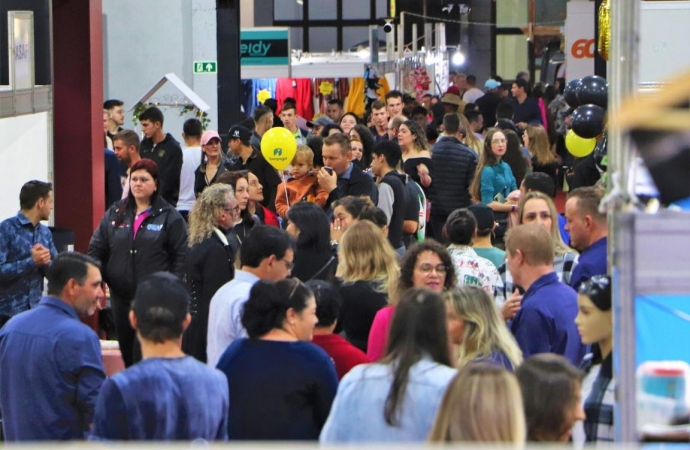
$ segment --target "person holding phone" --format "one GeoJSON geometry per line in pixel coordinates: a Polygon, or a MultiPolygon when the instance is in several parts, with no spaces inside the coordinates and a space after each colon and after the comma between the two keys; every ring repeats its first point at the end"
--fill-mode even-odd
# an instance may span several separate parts
{"type": "Polygon", "coordinates": [[[322,154],[324,166],[317,174],[318,183],[329,195],[326,207],[330,207],[332,202],[349,195],[370,197],[375,205],[378,201],[378,190],[372,177],[364,172],[351,162],[352,156],[350,141],[346,135],[338,133],[324,139],[322,154]]]}

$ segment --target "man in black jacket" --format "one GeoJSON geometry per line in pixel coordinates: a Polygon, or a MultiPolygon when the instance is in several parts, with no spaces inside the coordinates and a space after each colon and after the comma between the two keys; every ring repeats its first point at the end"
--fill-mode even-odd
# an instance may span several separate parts
{"type": "Polygon", "coordinates": [[[180,177],[183,160],[183,155],[180,144],[169,133],[165,133],[163,129],[164,115],[158,107],[148,107],[139,117],[144,137],[141,142],[140,151],[140,157],[150,159],[157,163],[160,174],[160,182],[159,193],[163,199],[175,207],[179,197],[180,177]]]}
{"type": "Polygon", "coordinates": [[[378,191],[372,177],[351,163],[351,148],[349,139],[343,133],[337,133],[324,139],[322,154],[324,166],[317,174],[318,183],[329,195],[326,207],[330,207],[332,202],[346,196],[369,196],[375,205],[378,201],[378,191]]]}
{"type": "Polygon", "coordinates": [[[405,247],[403,241],[403,227],[408,199],[408,192],[405,186],[406,175],[398,173],[395,169],[400,163],[402,156],[402,152],[398,143],[390,140],[385,140],[377,143],[373,148],[371,168],[374,175],[379,179],[378,188],[379,197],[377,206],[385,213],[388,220],[388,240],[401,257],[405,253],[405,247]]]}
{"type": "Polygon", "coordinates": [[[434,170],[433,188],[430,192],[431,207],[430,222],[434,238],[443,242],[442,230],[447,218],[454,210],[468,207],[471,203],[469,187],[473,179],[477,163],[477,155],[461,142],[458,137],[460,129],[460,118],[456,113],[445,114],[443,119],[444,137],[436,142],[432,152],[432,159],[434,170]]]}

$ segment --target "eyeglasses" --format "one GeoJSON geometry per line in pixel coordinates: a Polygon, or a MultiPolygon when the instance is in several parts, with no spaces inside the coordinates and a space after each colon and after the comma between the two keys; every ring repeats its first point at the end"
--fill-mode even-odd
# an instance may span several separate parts
{"type": "Polygon", "coordinates": [[[506,139],[496,139],[491,141],[491,144],[505,144],[507,142],[506,139]]]}
{"type": "Polygon", "coordinates": [[[287,269],[288,270],[292,270],[294,266],[294,261],[289,261],[283,258],[279,261],[283,261],[287,269]]]}
{"type": "Polygon", "coordinates": [[[430,264],[420,264],[422,265],[418,266],[418,270],[424,274],[429,274],[433,271],[435,270],[437,274],[441,275],[445,275],[448,271],[448,267],[444,265],[440,265],[434,266],[430,264]]]}
{"type": "Polygon", "coordinates": [[[610,278],[606,275],[595,275],[590,279],[582,283],[578,289],[578,293],[585,295],[591,298],[595,298],[602,294],[610,293],[611,288],[610,285],[610,278]]]}
{"type": "Polygon", "coordinates": [[[232,208],[223,208],[224,211],[228,213],[236,215],[240,213],[240,207],[238,206],[236,206],[232,208]]]}

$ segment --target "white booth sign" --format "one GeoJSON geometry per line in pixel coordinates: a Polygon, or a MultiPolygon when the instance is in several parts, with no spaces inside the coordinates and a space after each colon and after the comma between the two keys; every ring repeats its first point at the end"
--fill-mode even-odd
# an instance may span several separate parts
{"type": "Polygon", "coordinates": [[[9,77],[10,87],[16,90],[27,89],[32,89],[34,86],[34,20],[32,11],[9,11],[8,16],[9,67],[9,77]]]}
{"type": "Polygon", "coordinates": [[[594,74],[594,59],[596,47],[594,17],[595,11],[595,2],[568,2],[567,6],[566,33],[566,76],[567,80],[577,79],[594,74]]]}

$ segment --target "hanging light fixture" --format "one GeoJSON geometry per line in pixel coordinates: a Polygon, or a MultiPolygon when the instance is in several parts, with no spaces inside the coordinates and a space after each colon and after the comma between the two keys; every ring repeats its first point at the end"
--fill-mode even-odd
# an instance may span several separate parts
{"type": "Polygon", "coordinates": [[[466,59],[465,55],[462,53],[460,44],[459,46],[458,44],[455,51],[452,56],[452,61],[453,65],[457,66],[461,66],[465,63],[466,59]]]}

